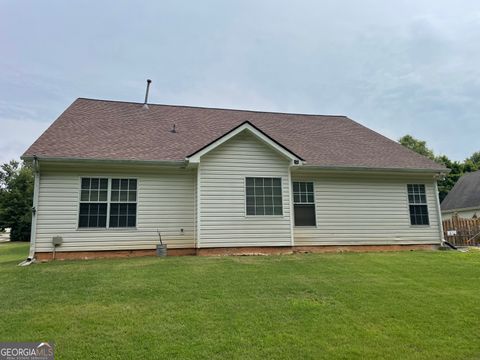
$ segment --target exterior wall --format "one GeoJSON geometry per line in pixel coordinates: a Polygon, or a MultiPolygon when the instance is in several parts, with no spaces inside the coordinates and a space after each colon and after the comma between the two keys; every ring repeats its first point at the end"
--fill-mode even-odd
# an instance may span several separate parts
{"type": "Polygon", "coordinates": [[[161,231],[163,240],[167,243],[169,248],[194,248],[194,199],[195,171],[173,168],[121,166],[112,166],[98,165],[94,166],[50,165],[40,163],[40,188],[37,215],[36,252],[52,251],[52,237],[57,235],[63,237],[63,243],[56,251],[90,251],[144,249],[154,249],[158,241],[157,228],[161,231]],[[80,184],[80,177],[122,177],[137,178],[137,225],[135,229],[77,229],[78,219],[80,184]],[[180,233],[183,227],[184,233],[180,233]]]}
{"type": "Polygon", "coordinates": [[[93,166],[40,164],[41,173],[37,212],[36,252],[52,252],[52,236],[62,236],[63,244],[56,251],[63,252],[153,250],[158,242],[157,228],[161,231],[163,239],[170,249],[216,248],[267,247],[294,246],[299,249],[307,249],[311,246],[414,245],[437,244],[441,241],[434,182],[431,176],[370,173],[323,172],[298,169],[289,174],[289,161],[251,135],[242,133],[202,157],[198,170],[149,166],[93,166]],[[137,225],[135,229],[77,229],[81,177],[104,177],[133,177],[138,180],[137,225]],[[283,216],[246,216],[245,201],[245,177],[282,177],[283,216]],[[294,244],[292,238],[291,181],[314,181],[317,227],[293,227],[294,244]],[[410,226],[407,190],[407,183],[422,183],[426,185],[430,226],[410,226]]]}
{"type": "Polygon", "coordinates": [[[444,220],[448,220],[452,218],[454,214],[458,214],[458,217],[469,219],[473,218],[474,214],[475,215],[480,218],[480,207],[476,209],[466,210],[462,210],[450,212],[442,212],[442,219],[444,220]]]}
{"type": "Polygon", "coordinates": [[[291,246],[290,207],[289,161],[248,133],[243,132],[218,147],[202,157],[200,161],[199,172],[200,185],[199,190],[199,247],[285,246],[291,246]],[[245,200],[245,177],[282,177],[283,216],[246,216],[245,200]]]}
{"type": "Polygon", "coordinates": [[[377,174],[310,172],[302,170],[292,173],[292,181],[314,181],[317,226],[313,227],[294,227],[295,246],[322,245],[365,245],[436,244],[440,243],[440,228],[434,180],[432,177],[413,175],[408,176],[396,174],[377,174]],[[410,226],[407,187],[407,183],[421,183],[426,185],[430,226],[410,226]]]}

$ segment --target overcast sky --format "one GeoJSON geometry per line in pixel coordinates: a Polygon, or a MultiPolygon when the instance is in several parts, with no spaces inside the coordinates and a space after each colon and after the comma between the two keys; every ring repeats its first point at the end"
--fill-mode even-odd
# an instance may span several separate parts
{"type": "Polygon", "coordinates": [[[471,0],[387,1],[300,1],[130,1],[0,1],[0,163],[19,156],[61,113],[76,97],[85,97],[143,102],[145,78],[153,79],[150,102],[305,113],[345,115],[395,140],[407,133],[424,140],[436,151],[459,161],[480,149],[480,2],[471,0]]]}

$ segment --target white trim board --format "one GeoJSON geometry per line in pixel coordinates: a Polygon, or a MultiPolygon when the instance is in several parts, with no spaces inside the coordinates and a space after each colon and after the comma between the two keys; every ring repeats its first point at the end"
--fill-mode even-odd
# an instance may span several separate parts
{"type": "Polygon", "coordinates": [[[281,146],[247,121],[236,128],[227,133],[202,149],[193,154],[185,159],[190,163],[199,163],[201,157],[242,132],[246,131],[250,133],[286,158],[297,164],[302,164],[303,160],[293,153],[289,151],[285,148],[281,146]]]}

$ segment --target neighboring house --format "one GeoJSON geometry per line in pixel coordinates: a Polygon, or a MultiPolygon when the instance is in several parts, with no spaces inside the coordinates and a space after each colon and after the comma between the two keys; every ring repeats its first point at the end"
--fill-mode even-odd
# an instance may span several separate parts
{"type": "Polygon", "coordinates": [[[324,250],[423,248],[440,244],[442,235],[436,179],[446,168],[343,116],[323,116],[147,104],[85,99],[76,100],[24,154],[23,159],[33,161],[36,172],[34,204],[35,210],[32,227],[31,255],[43,259],[51,257],[53,237],[61,237],[63,243],[57,247],[57,258],[152,254],[158,242],[157,229],[168,246],[169,254],[204,254],[306,251],[324,250]]]}
{"type": "Polygon", "coordinates": [[[10,241],[10,233],[11,229],[10,228],[6,228],[2,231],[1,227],[0,229],[0,242],[5,242],[10,241]]]}
{"type": "Polygon", "coordinates": [[[476,171],[462,176],[447,195],[441,204],[441,209],[443,220],[450,219],[456,213],[459,217],[466,218],[480,217],[480,171],[476,171]]]}

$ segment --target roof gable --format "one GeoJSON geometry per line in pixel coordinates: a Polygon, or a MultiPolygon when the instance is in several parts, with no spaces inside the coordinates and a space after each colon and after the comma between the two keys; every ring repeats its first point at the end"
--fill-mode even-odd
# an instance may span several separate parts
{"type": "Polygon", "coordinates": [[[256,138],[286,158],[292,161],[301,162],[303,159],[295,154],[277,141],[256,127],[248,121],[246,121],[232,129],[218,138],[187,156],[186,159],[191,163],[196,163],[200,162],[200,158],[204,155],[213,150],[230,139],[243,132],[248,132],[256,138]]]}
{"type": "Polygon", "coordinates": [[[480,170],[472,173],[464,175],[460,178],[441,203],[441,209],[444,211],[471,208],[480,207],[480,170]]]}
{"type": "Polygon", "coordinates": [[[329,168],[347,168],[436,171],[446,171],[444,167],[363,126],[344,116],[294,114],[150,104],[147,110],[141,103],[133,103],[86,99],[80,98],[70,105],[65,111],[34,143],[22,156],[28,159],[35,155],[40,158],[103,160],[149,162],[161,161],[174,162],[184,162],[186,157],[195,153],[247,121],[259,131],[275,141],[297,157],[304,159],[306,165],[329,168]],[[176,131],[172,131],[174,124],[176,131]]]}

